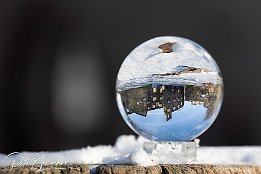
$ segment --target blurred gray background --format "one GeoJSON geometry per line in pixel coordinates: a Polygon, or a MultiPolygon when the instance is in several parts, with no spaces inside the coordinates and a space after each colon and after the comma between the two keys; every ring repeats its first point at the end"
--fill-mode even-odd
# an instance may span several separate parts
{"type": "Polygon", "coordinates": [[[166,35],[180,36],[188,38],[198,43],[208,50],[218,63],[224,78],[225,88],[225,97],[221,111],[215,123],[200,137],[202,145],[261,145],[261,97],[260,60],[261,50],[260,46],[261,38],[261,1],[179,1],[170,0],[164,1],[117,0],[59,1],[45,0],[41,1],[27,0],[0,0],[0,7],[0,149],[0,153],[9,153],[15,151],[25,151],[60,150],[83,147],[87,145],[108,144],[113,144],[117,136],[124,134],[134,134],[121,118],[116,105],[114,88],[117,74],[121,64],[130,51],[143,42],[154,37],[166,35]]]}

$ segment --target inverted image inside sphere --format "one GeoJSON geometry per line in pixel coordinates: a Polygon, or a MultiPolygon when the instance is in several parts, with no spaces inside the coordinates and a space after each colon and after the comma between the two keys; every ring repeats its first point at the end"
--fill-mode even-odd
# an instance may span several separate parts
{"type": "Polygon", "coordinates": [[[181,37],[166,36],[152,39],[140,45],[131,52],[126,58],[120,68],[117,79],[116,86],[117,103],[121,114],[127,124],[138,134],[155,141],[188,141],[194,139],[208,129],[217,116],[222,103],[223,93],[223,82],[220,71],[215,61],[207,51],[195,42],[181,37]]]}

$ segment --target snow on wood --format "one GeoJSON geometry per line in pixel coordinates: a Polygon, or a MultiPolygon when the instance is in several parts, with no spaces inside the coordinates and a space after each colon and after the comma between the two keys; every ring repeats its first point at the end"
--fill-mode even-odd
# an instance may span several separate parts
{"type": "MultiPolygon", "coordinates": [[[[147,166],[155,164],[146,154],[142,149],[143,145],[143,142],[148,140],[141,137],[136,139],[135,136],[131,135],[128,136],[124,135],[118,138],[114,146],[108,145],[100,145],[92,147],[90,146],[80,149],[71,150],[55,152],[22,152],[20,153],[16,152],[8,155],[0,154],[0,166],[17,166],[28,165],[41,164],[45,165],[52,164],[69,164],[67,163],[76,164],[131,164],[143,166],[147,166]]],[[[261,165],[261,146],[244,146],[242,147],[200,147],[198,150],[197,164],[228,165],[261,165]]],[[[163,164],[169,163],[167,157],[163,164]]]]}

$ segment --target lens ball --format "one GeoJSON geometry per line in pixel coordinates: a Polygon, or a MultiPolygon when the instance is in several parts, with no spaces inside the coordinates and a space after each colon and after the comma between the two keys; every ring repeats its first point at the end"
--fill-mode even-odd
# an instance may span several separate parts
{"type": "Polygon", "coordinates": [[[207,130],[215,120],[219,112],[222,103],[223,95],[223,80],[218,66],[215,61],[205,49],[191,40],[179,37],[169,36],[155,38],[147,41],[135,48],[126,58],[121,66],[117,77],[116,86],[116,94],[118,107],[122,116],[125,121],[136,133],[154,141],[189,141],[197,137],[207,130]]]}

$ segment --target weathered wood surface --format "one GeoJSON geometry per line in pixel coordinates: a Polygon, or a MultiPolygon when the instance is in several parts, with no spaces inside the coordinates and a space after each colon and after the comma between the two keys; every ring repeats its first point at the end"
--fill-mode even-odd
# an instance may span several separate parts
{"type": "Polygon", "coordinates": [[[145,167],[141,166],[121,165],[101,165],[92,171],[89,165],[79,165],[67,164],[69,165],[53,166],[45,166],[41,167],[36,165],[32,167],[30,166],[21,166],[12,168],[8,167],[4,168],[0,168],[0,174],[31,174],[35,173],[44,174],[261,174],[261,167],[253,166],[237,166],[205,165],[201,164],[167,165],[151,166],[145,167]]]}
{"type": "Polygon", "coordinates": [[[4,167],[0,169],[0,174],[32,174],[36,173],[39,174],[90,174],[90,169],[89,165],[76,165],[70,164],[68,165],[62,165],[56,166],[58,165],[40,166],[41,165],[28,166],[10,167],[4,168],[4,167]]]}
{"type": "Polygon", "coordinates": [[[201,173],[208,174],[261,174],[261,169],[260,167],[248,166],[229,166],[211,165],[166,165],[162,166],[162,173],[167,174],[175,174],[173,173],[180,174],[186,173],[189,174],[203,174],[201,173]]]}
{"type": "Polygon", "coordinates": [[[99,166],[97,169],[97,173],[100,174],[261,174],[261,167],[249,166],[232,166],[210,165],[190,164],[192,165],[187,164],[185,165],[164,165],[149,167],[126,166],[121,165],[109,166],[99,166]]]}
{"type": "Polygon", "coordinates": [[[161,167],[159,166],[150,166],[146,167],[140,166],[122,165],[102,165],[97,168],[97,174],[161,174],[162,172],[161,167]]]}

